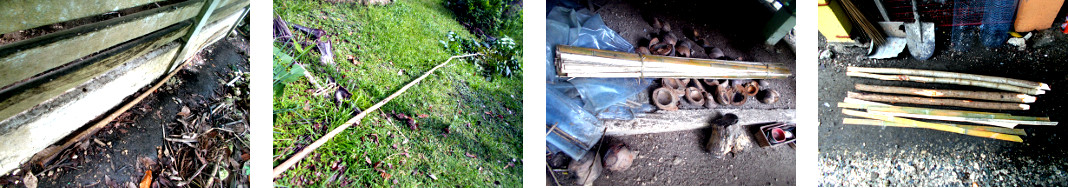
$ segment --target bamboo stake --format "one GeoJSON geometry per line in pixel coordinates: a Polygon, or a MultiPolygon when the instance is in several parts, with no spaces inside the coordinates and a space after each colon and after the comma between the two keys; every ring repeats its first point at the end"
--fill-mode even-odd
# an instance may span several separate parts
{"type": "Polygon", "coordinates": [[[1004,113],[981,112],[975,111],[951,110],[943,109],[937,109],[914,107],[893,106],[887,105],[877,105],[863,104],[846,101],[848,102],[838,103],[838,107],[879,111],[916,114],[944,116],[950,116],[970,118],[1000,119],[1007,120],[1034,121],[1041,121],[1048,122],[1051,120],[1047,117],[1014,116],[1010,114],[1004,113]]]}
{"type": "Polygon", "coordinates": [[[1013,128],[1017,125],[1021,124],[1034,125],[1040,125],[1053,126],[1057,125],[1057,122],[1029,121],[994,119],[974,118],[930,115],[916,114],[893,112],[889,112],[874,110],[869,110],[870,113],[880,114],[894,116],[915,118],[937,120],[948,121],[952,121],[972,123],[990,125],[1009,128],[1013,128]]]}
{"type": "Polygon", "coordinates": [[[893,68],[880,68],[858,67],[849,66],[846,71],[851,72],[879,73],[884,74],[901,74],[910,75],[929,76],[936,77],[953,78],[973,80],[978,80],[995,83],[1006,84],[1043,90],[1050,90],[1050,86],[1044,83],[1025,80],[1001,77],[972,74],[941,71],[893,68]]]}
{"type": "Polygon", "coordinates": [[[863,112],[845,109],[842,109],[843,114],[860,117],[879,120],[896,123],[905,126],[916,128],[923,128],[949,132],[968,135],[972,136],[1017,142],[1022,142],[1022,140],[1019,136],[992,132],[987,131],[971,130],[959,127],[955,127],[942,124],[923,122],[910,119],[863,112]]]}
{"type": "Polygon", "coordinates": [[[1005,84],[974,80],[954,78],[944,78],[938,77],[936,78],[930,77],[900,75],[885,75],[866,73],[862,72],[848,71],[846,76],[862,77],[882,80],[901,81],[926,82],[935,83],[951,84],[971,86],[991,88],[1034,95],[1044,94],[1045,90],[1034,88],[1028,88],[1005,84]]]}
{"type": "Polygon", "coordinates": [[[732,61],[661,56],[631,53],[558,45],[555,57],[555,65],[559,76],[570,77],[598,77],[621,78],[647,77],[662,78],[754,78],[785,78],[791,75],[790,68],[778,63],[771,63],[732,61]]]}
{"type": "MultiPolygon", "coordinates": [[[[985,131],[999,133],[1003,134],[1018,135],[1022,136],[1026,135],[1026,131],[1022,129],[1012,129],[1000,127],[973,126],[971,125],[943,124],[945,125],[962,128],[968,130],[985,131]]],[[[906,127],[911,128],[911,126],[904,124],[879,120],[869,119],[843,118],[843,124],[864,125],[881,126],[902,127],[906,127]]]]}
{"type": "Polygon", "coordinates": [[[900,103],[917,104],[927,105],[950,106],[984,109],[1005,110],[1029,110],[1030,106],[1026,104],[992,102],[984,102],[967,100],[945,99],[937,99],[917,97],[911,97],[887,95],[869,94],[863,94],[852,92],[847,92],[847,97],[880,102],[900,103]]]}
{"type": "Polygon", "coordinates": [[[273,169],[273,177],[277,177],[301,160],[316,149],[321,146],[341,132],[353,125],[360,123],[360,120],[370,113],[385,105],[394,98],[404,93],[408,89],[427,77],[436,70],[448,64],[452,59],[480,55],[482,54],[466,54],[468,55],[452,56],[446,61],[434,67],[419,77],[401,88],[386,98],[353,117],[340,126],[334,129],[297,153],[273,169]]]}
{"type": "Polygon", "coordinates": [[[957,98],[978,99],[985,100],[1024,103],[1035,103],[1036,97],[1024,94],[1005,92],[994,92],[972,91],[958,90],[936,89],[927,89],[887,86],[883,86],[860,84],[855,84],[855,89],[862,91],[884,93],[915,95],[931,97],[957,98]]]}

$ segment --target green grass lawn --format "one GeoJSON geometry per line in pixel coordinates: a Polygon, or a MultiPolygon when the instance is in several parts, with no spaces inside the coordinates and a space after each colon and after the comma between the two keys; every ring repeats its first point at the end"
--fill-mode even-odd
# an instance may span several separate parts
{"type": "MultiPolygon", "coordinates": [[[[374,186],[422,187],[429,186],[494,186],[517,187],[522,185],[522,75],[510,78],[485,79],[470,61],[455,60],[380,109],[368,115],[360,124],[347,129],[275,180],[277,186],[374,186]],[[406,123],[392,119],[390,112],[402,113],[417,119],[419,130],[411,130],[406,123]]],[[[471,37],[450,11],[443,7],[441,0],[406,0],[383,6],[367,7],[354,3],[333,4],[318,0],[274,1],[274,13],[291,23],[322,29],[333,35],[337,67],[318,65],[318,54],[314,52],[299,58],[320,79],[334,78],[354,94],[343,106],[354,105],[364,109],[383,99],[451,56],[438,41],[444,40],[449,30],[471,37]],[[357,57],[358,62],[348,61],[349,56],[357,57]]],[[[282,96],[274,98],[274,126],[273,133],[275,166],[323,135],[355,115],[353,109],[336,105],[331,95],[314,96],[314,87],[305,78],[287,85],[282,96]]]]}

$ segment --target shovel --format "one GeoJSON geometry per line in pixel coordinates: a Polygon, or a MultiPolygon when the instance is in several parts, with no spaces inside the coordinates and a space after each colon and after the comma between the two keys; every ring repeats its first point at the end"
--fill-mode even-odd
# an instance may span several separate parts
{"type": "Polygon", "coordinates": [[[919,17],[915,0],[912,1],[912,4],[915,23],[908,23],[904,24],[906,31],[907,46],[912,56],[917,59],[921,60],[925,60],[929,58],[933,55],[935,45],[934,34],[934,23],[930,22],[920,22],[920,17],[919,17]]]}
{"type": "Polygon", "coordinates": [[[898,37],[902,38],[906,37],[906,33],[902,26],[905,22],[900,22],[890,21],[888,15],[881,2],[881,0],[874,0],[877,7],[883,17],[884,21],[878,23],[886,33],[889,36],[894,37],[898,37]]]}
{"type": "MultiPolygon", "coordinates": [[[[874,47],[874,53],[867,57],[873,59],[881,59],[897,57],[905,48],[907,43],[906,37],[906,33],[903,26],[904,22],[898,22],[890,21],[888,16],[880,0],[874,0],[876,5],[885,21],[879,22],[879,24],[887,35],[886,43],[878,47],[874,47]]],[[[869,49],[871,52],[873,49],[869,49]]]]}

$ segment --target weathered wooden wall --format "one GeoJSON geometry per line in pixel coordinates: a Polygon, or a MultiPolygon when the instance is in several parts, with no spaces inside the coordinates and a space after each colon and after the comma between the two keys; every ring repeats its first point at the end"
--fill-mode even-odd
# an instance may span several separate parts
{"type": "Polygon", "coordinates": [[[196,16],[202,3],[189,2],[177,4],[110,20],[62,31],[0,47],[0,76],[0,87],[10,85],[88,55],[141,36],[176,23],[196,16]]]}
{"type": "MultiPolygon", "coordinates": [[[[100,116],[110,112],[130,95],[147,86],[199,51],[226,36],[234,25],[244,17],[249,4],[249,0],[190,0],[121,17],[82,26],[6,45],[0,46],[0,87],[5,87],[0,92],[0,144],[0,167],[0,171],[5,173],[17,168],[43,149],[50,147],[100,116]],[[40,79],[43,75],[50,75],[45,79],[40,79]]],[[[24,24],[13,26],[0,24],[0,31],[11,30],[15,31],[99,14],[154,2],[159,0],[128,0],[121,2],[113,0],[95,4],[84,2],[71,5],[65,1],[49,0],[32,1],[24,0],[0,0],[0,10],[18,10],[0,13],[0,20],[27,20],[24,24]],[[24,18],[49,13],[62,15],[29,19],[24,18]],[[22,10],[40,10],[30,14],[22,10]]]]}
{"type": "Polygon", "coordinates": [[[0,26],[0,34],[13,32],[61,22],[105,13],[161,1],[162,0],[51,0],[4,0],[0,6],[0,20],[5,21],[0,26]]]}

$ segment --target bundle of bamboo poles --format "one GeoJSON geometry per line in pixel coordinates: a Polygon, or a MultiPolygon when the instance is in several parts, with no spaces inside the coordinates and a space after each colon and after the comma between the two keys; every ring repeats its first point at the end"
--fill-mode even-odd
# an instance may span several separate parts
{"type": "Polygon", "coordinates": [[[569,46],[558,45],[555,60],[558,76],[570,77],[632,78],[702,78],[725,79],[764,79],[787,78],[791,73],[790,69],[783,64],[775,63],[770,63],[701,59],[638,54],[569,46]]]}
{"type": "Polygon", "coordinates": [[[851,0],[840,0],[841,4],[843,8],[847,12],[847,16],[855,23],[856,23],[864,34],[870,38],[875,45],[880,45],[885,43],[885,37],[864,15],[853,3],[851,0]]]}
{"type": "Polygon", "coordinates": [[[927,70],[882,68],[848,67],[848,76],[886,80],[952,84],[992,88],[1012,92],[998,92],[915,88],[856,84],[855,89],[865,92],[895,94],[900,95],[890,95],[847,92],[847,97],[844,102],[838,104],[844,114],[868,119],[843,118],[843,124],[878,126],[884,126],[931,129],[987,138],[1017,142],[1022,142],[1021,135],[1026,135],[1026,131],[1014,128],[1018,125],[1054,126],[1058,124],[1047,117],[1038,117],[1018,116],[1002,113],[895,106],[881,102],[915,104],[935,106],[951,106],[980,109],[1003,110],[1029,110],[1031,106],[1022,103],[1034,103],[1037,99],[1034,95],[1043,94],[1051,88],[1045,83],[991,76],[927,70]],[[960,125],[940,122],[953,122],[968,123],[977,125],[960,125]],[[920,121],[921,119],[934,121],[920,121]]]}

